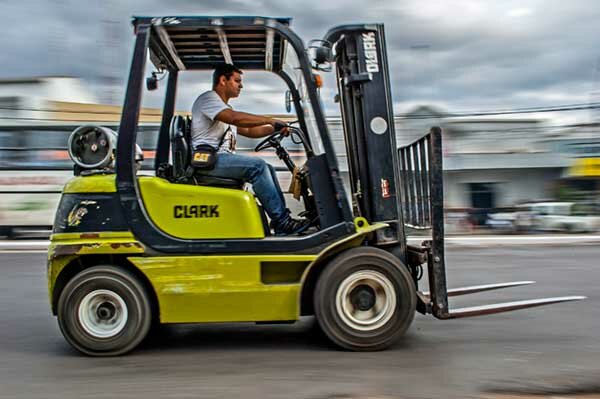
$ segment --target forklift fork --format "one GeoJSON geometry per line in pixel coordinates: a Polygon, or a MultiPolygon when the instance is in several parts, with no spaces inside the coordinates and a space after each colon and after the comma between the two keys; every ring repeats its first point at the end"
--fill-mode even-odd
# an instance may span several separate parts
{"type": "Polygon", "coordinates": [[[418,305],[417,310],[424,314],[430,314],[439,319],[450,319],[493,314],[563,302],[583,300],[585,296],[571,296],[535,299],[469,307],[450,310],[448,304],[448,297],[464,295],[480,292],[533,284],[533,280],[447,289],[445,265],[444,244],[443,177],[442,130],[438,127],[432,127],[429,133],[418,140],[398,150],[400,163],[401,191],[400,197],[405,226],[419,230],[431,230],[431,240],[424,241],[421,247],[408,246],[409,259],[418,259],[417,264],[410,265],[416,267],[425,262],[427,263],[430,292],[417,292],[418,305]]]}

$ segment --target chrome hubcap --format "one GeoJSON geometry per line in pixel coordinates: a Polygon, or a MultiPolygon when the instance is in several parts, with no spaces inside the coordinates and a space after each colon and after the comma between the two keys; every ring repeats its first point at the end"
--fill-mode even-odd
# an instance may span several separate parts
{"type": "Polygon", "coordinates": [[[90,292],[81,300],[78,310],[78,315],[80,324],[87,333],[96,338],[109,338],[114,336],[121,332],[125,326],[128,318],[128,312],[127,307],[124,301],[119,295],[112,291],[101,289],[90,292]]]}
{"type": "Polygon", "coordinates": [[[345,324],[355,329],[363,331],[370,331],[379,328],[389,321],[393,314],[396,307],[396,296],[393,284],[385,275],[376,271],[368,270],[354,273],[343,280],[336,292],[336,310],[345,324]]]}

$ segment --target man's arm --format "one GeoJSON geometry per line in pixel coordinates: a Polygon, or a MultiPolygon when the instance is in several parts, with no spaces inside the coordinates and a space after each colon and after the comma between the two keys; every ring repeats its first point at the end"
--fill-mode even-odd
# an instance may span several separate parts
{"type": "Polygon", "coordinates": [[[237,132],[243,136],[251,138],[261,138],[270,135],[274,133],[275,129],[272,125],[264,125],[250,128],[238,127],[237,132]]]}
{"type": "Polygon", "coordinates": [[[285,122],[278,120],[258,115],[243,112],[235,111],[231,109],[225,109],[216,115],[215,119],[228,124],[238,127],[238,133],[249,138],[259,138],[267,136],[271,134],[275,131],[275,125],[280,124],[285,125],[285,122]]]}
{"type": "Polygon", "coordinates": [[[231,109],[224,109],[215,116],[215,119],[228,124],[233,125],[237,127],[249,128],[261,126],[266,125],[273,125],[276,121],[273,119],[266,117],[243,112],[235,111],[231,109]]]}

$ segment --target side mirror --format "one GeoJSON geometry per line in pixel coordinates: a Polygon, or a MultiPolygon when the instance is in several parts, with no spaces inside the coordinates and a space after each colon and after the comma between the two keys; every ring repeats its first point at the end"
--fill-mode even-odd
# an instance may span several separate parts
{"type": "Polygon", "coordinates": [[[326,41],[320,40],[313,40],[309,42],[308,48],[309,48],[314,69],[322,71],[327,72],[331,70],[331,64],[334,60],[333,52],[332,48],[332,44],[326,41]]]}
{"type": "Polygon", "coordinates": [[[158,87],[158,78],[155,72],[153,72],[151,77],[148,77],[146,80],[146,87],[148,91],[152,91],[157,89],[158,87]]]}
{"type": "Polygon", "coordinates": [[[331,48],[326,45],[320,45],[322,46],[318,46],[315,48],[315,52],[314,61],[318,64],[324,64],[328,62],[331,62],[333,58],[333,53],[331,48]]]}
{"type": "Polygon", "coordinates": [[[288,113],[290,113],[292,109],[291,104],[292,106],[292,97],[290,89],[285,92],[285,108],[288,113]]]}

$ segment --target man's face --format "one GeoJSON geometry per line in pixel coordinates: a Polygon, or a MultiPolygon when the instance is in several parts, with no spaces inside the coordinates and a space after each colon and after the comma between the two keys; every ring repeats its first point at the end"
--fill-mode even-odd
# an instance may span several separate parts
{"type": "Polygon", "coordinates": [[[225,80],[225,90],[228,98],[235,98],[239,96],[242,88],[243,88],[242,79],[242,75],[237,72],[233,72],[233,75],[229,79],[225,80]]]}

